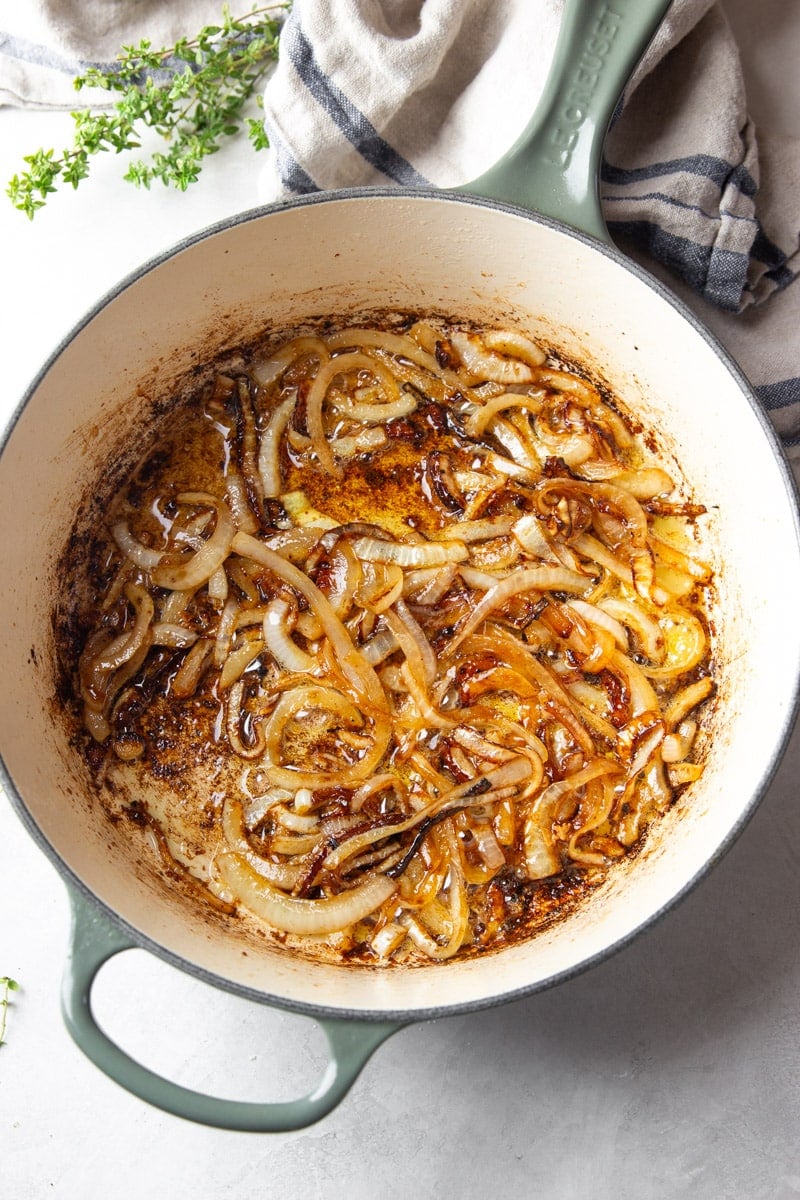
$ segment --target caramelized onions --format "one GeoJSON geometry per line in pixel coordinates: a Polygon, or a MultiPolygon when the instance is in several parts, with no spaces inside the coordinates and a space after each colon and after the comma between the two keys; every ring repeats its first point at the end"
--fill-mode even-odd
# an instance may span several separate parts
{"type": "Polygon", "coordinates": [[[466,547],[460,540],[430,542],[426,543],[421,542],[399,543],[377,538],[360,538],[354,546],[357,554],[366,561],[386,563],[404,567],[418,567],[442,565],[446,563],[463,561],[469,556],[466,547]]]}
{"type": "Polygon", "coordinates": [[[318,899],[301,899],[290,896],[273,886],[252,868],[244,858],[223,849],[218,856],[217,863],[223,879],[247,907],[274,928],[303,936],[316,936],[331,933],[359,922],[379,908],[396,891],[396,883],[384,875],[375,875],[353,888],[332,896],[318,899]]]}
{"type": "Polygon", "coordinates": [[[108,530],[93,533],[91,563],[103,564],[108,582],[74,618],[84,640],[74,685],[92,761],[113,797],[145,794],[149,774],[175,796],[146,812],[148,826],[187,853],[181,868],[197,875],[225,911],[234,906],[290,946],[364,962],[447,961],[528,936],[589,894],[701,771],[706,707],[713,696],[711,627],[704,610],[711,569],[691,544],[703,507],[689,502],[602,388],[547,356],[523,330],[470,328],[431,320],[299,332],[284,343],[267,343],[172,415],[161,440],[108,507],[108,530]]]}
{"type": "Polygon", "coordinates": [[[235,529],[229,508],[224,501],[204,493],[184,492],[177,496],[177,503],[201,505],[216,511],[216,523],[212,534],[188,559],[182,558],[174,562],[162,558],[152,573],[153,582],[158,586],[174,590],[183,590],[196,588],[207,582],[229,554],[235,529]]]}
{"type": "Polygon", "coordinates": [[[263,620],[264,642],[280,666],[289,671],[311,672],[315,664],[313,657],[294,643],[290,636],[288,620],[291,609],[287,601],[276,597],[267,606],[263,620]]]}

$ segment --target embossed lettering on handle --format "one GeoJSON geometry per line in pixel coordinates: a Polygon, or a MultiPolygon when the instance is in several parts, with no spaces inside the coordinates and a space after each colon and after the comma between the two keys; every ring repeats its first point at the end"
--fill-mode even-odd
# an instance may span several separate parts
{"type": "Polygon", "coordinates": [[[567,0],[551,69],[541,100],[529,124],[504,157],[482,176],[457,190],[519,205],[571,225],[599,239],[609,240],[599,199],[599,176],[603,141],[619,99],[669,5],[668,0],[567,0]]]}

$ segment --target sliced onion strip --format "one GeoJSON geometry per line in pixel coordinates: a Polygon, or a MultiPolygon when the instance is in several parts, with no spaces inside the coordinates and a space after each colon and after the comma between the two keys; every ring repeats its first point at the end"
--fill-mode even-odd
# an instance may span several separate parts
{"type": "MultiPolygon", "coordinates": [[[[336,402],[332,405],[337,412],[348,419],[370,425],[384,424],[388,421],[395,420],[410,415],[418,407],[418,399],[409,392],[405,392],[394,400],[382,404],[360,403],[355,402],[347,404],[336,402]]],[[[332,445],[340,447],[344,439],[339,439],[332,445]]]]}
{"type": "Polygon", "coordinates": [[[596,606],[579,599],[570,599],[564,606],[569,610],[573,610],[589,623],[609,633],[614,639],[619,649],[626,653],[628,646],[628,637],[624,625],[600,606],[596,606]]]}
{"type": "Polygon", "coordinates": [[[213,657],[215,666],[221,667],[228,655],[236,625],[240,607],[235,597],[231,596],[225,603],[219,622],[215,640],[213,657]]]}
{"type": "Polygon", "coordinates": [[[398,356],[416,364],[437,376],[441,373],[439,365],[433,355],[424,350],[410,337],[389,331],[382,331],[361,327],[349,327],[326,336],[326,344],[331,350],[352,348],[356,346],[384,352],[394,356],[398,356]]]}
{"type": "Polygon", "coordinates": [[[129,664],[136,664],[142,661],[152,643],[152,622],[154,614],[154,603],[148,592],[139,584],[128,583],[125,588],[126,597],[133,607],[135,615],[133,625],[99,649],[95,649],[97,638],[88,642],[79,664],[81,694],[88,711],[101,712],[109,701],[110,694],[119,688],[119,670],[129,664]]]}
{"type": "Polygon", "coordinates": [[[583,593],[587,588],[587,578],[560,566],[545,565],[524,568],[514,572],[505,579],[490,588],[475,607],[455,638],[450,641],[445,652],[446,657],[451,657],[465,639],[480,626],[487,617],[514,596],[530,591],[558,591],[583,593]]]}
{"type": "Polygon", "coordinates": [[[471,414],[466,423],[466,430],[469,435],[476,438],[481,437],[492,420],[500,413],[512,408],[518,408],[532,412],[537,411],[541,404],[541,392],[536,396],[514,392],[503,392],[502,394],[487,401],[471,414]]]}
{"type": "MultiPolygon", "coordinates": [[[[280,456],[281,439],[294,413],[297,398],[292,395],[282,401],[274,410],[267,425],[260,437],[258,459],[258,469],[264,496],[270,498],[279,496],[283,490],[283,485],[280,456]]],[[[255,532],[255,529],[244,529],[244,532],[255,532]]]]}
{"type": "Polygon", "coordinates": [[[153,623],[152,630],[153,644],[176,648],[187,648],[193,645],[198,637],[197,633],[179,624],[160,621],[153,623]]]}
{"type": "MultiPolygon", "coordinates": [[[[235,536],[232,547],[235,551],[267,567],[302,595],[320,620],[324,632],[330,641],[342,669],[350,682],[380,711],[387,712],[386,700],[382,688],[373,668],[356,649],[346,629],[341,622],[327,599],[306,574],[250,535],[240,533],[235,536]]],[[[388,742],[390,728],[386,728],[383,750],[388,742]]]]}
{"type": "Polygon", "coordinates": [[[292,688],[281,697],[266,725],[266,745],[265,760],[272,783],[293,790],[300,787],[315,788],[337,786],[350,786],[361,782],[369,776],[383,757],[388,737],[379,721],[373,723],[372,742],[365,750],[363,756],[355,763],[342,762],[329,770],[305,769],[301,763],[288,766],[283,764],[282,743],[285,726],[305,708],[313,708],[332,714],[336,720],[353,728],[361,728],[365,722],[362,713],[343,694],[329,687],[309,684],[292,688]]]}
{"type": "Polygon", "coordinates": [[[622,773],[619,764],[611,760],[598,758],[572,775],[551,784],[537,796],[525,821],[523,836],[528,877],[532,879],[543,878],[561,871],[561,863],[553,843],[552,824],[558,807],[566,796],[593,780],[603,776],[622,773]]]}
{"type": "Polygon", "coordinates": [[[240,757],[246,759],[254,759],[261,758],[266,747],[266,736],[262,726],[257,726],[254,731],[254,741],[250,744],[246,743],[241,736],[242,703],[244,696],[244,682],[240,679],[232,684],[228,693],[226,709],[226,734],[233,750],[240,757]]]}
{"type": "Polygon", "coordinates": [[[627,684],[630,696],[631,710],[631,715],[635,716],[647,711],[658,711],[659,707],[658,700],[655,692],[641,668],[628,656],[617,651],[612,654],[611,670],[622,676],[627,684]]]}
{"type": "Polygon", "coordinates": [[[219,688],[224,691],[243,675],[247,669],[259,656],[263,652],[265,645],[262,637],[248,637],[243,643],[230,651],[223,665],[219,679],[219,688]]]}
{"type": "Polygon", "coordinates": [[[177,501],[183,504],[199,504],[213,508],[216,513],[216,523],[213,533],[188,559],[175,563],[163,560],[151,573],[156,586],[179,590],[196,588],[205,583],[224,561],[230,551],[235,529],[230,510],[225,502],[206,493],[196,492],[186,492],[178,494],[177,501]]]}
{"type": "Polygon", "coordinates": [[[470,780],[451,788],[406,819],[390,825],[382,825],[356,835],[343,842],[331,852],[326,860],[326,865],[331,869],[338,869],[348,860],[375,842],[407,832],[429,818],[456,807],[467,805],[472,802],[483,803],[495,791],[507,786],[517,786],[531,778],[531,765],[524,757],[515,757],[507,762],[470,780]]]}
{"type": "Polygon", "coordinates": [[[133,536],[126,521],[122,520],[115,523],[112,527],[111,532],[115,542],[125,557],[143,570],[149,571],[158,566],[165,552],[155,550],[146,546],[133,536]]]}
{"type": "Polygon", "coordinates": [[[383,874],[374,875],[355,887],[333,896],[320,899],[307,899],[288,896],[256,871],[244,857],[223,849],[217,856],[216,864],[223,879],[247,908],[274,928],[297,935],[318,936],[344,929],[362,920],[378,909],[397,889],[397,883],[383,874]]]}
{"type": "Polygon", "coordinates": [[[397,542],[371,537],[360,537],[353,544],[357,555],[364,560],[406,567],[420,567],[442,565],[452,562],[463,562],[468,556],[468,551],[464,543],[457,540],[422,542],[397,542]]]}
{"type": "Polygon", "coordinates": [[[315,666],[315,661],[312,655],[301,649],[292,639],[290,635],[289,625],[292,608],[285,599],[276,596],[266,607],[262,623],[265,645],[281,667],[288,671],[299,672],[312,672],[315,666]]]}
{"type": "MultiPolygon", "coordinates": [[[[506,385],[531,383],[534,378],[534,372],[529,363],[520,359],[515,353],[515,358],[507,357],[506,352],[498,346],[509,347],[514,341],[514,334],[501,335],[492,342],[486,339],[492,335],[452,331],[449,340],[458,354],[471,383],[488,380],[506,385]]],[[[536,348],[524,338],[528,358],[535,356],[536,348]]]]}
{"type": "Polygon", "coordinates": [[[287,342],[267,358],[256,363],[252,369],[253,376],[260,385],[266,386],[276,381],[289,366],[303,358],[316,357],[322,365],[329,357],[326,345],[320,338],[313,336],[300,336],[287,342]]]}
{"type": "Polygon", "coordinates": [[[437,673],[437,657],[422,629],[402,599],[398,599],[393,608],[384,612],[384,619],[415,673],[428,686],[432,685],[437,673]]]}
{"type": "Polygon", "coordinates": [[[665,643],[666,652],[660,666],[643,666],[642,670],[651,679],[672,679],[689,671],[701,662],[708,649],[708,638],[705,630],[699,619],[688,611],[673,605],[663,619],[661,627],[665,643]]]}
{"type": "Polygon", "coordinates": [[[213,656],[214,642],[210,639],[202,638],[197,640],[189,650],[171,684],[171,693],[177,697],[184,698],[193,695],[205,670],[213,656]]]}
{"type": "Polygon", "coordinates": [[[297,882],[303,867],[302,862],[280,862],[262,857],[254,851],[247,837],[242,806],[237,799],[227,796],[223,804],[222,823],[223,834],[228,848],[241,858],[247,861],[253,870],[273,884],[285,890],[291,890],[297,882]]]}
{"type": "Polygon", "coordinates": [[[691,711],[709,697],[715,688],[711,676],[704,676],[688,685],[676,694],[665,709],[664,718],[668,727],[673,728],[680,724],[691,711]]]}

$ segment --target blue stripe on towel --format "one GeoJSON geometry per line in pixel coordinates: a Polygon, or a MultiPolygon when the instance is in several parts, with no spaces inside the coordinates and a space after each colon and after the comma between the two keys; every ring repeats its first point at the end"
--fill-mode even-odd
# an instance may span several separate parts
{"type": "Polygon", "coordinates": [[[763,385],[756,388],[757,395],[764,408],[768,411],[774,411],[800,404],[800,377],[794,377],[771,384],[763,385]]]}
{"type": "Polygon", "coordinates": [[[313,193],[320,190],[317,185],[291,153],[285,142],[275,134],[271,126],[267,125],[267,131],[270,145],[275,156],[275,165],[278,176],[282,184],[288,191],[299,195],[313,193]]]}
{"type": "Polygon", "coordinates": [[[775,383],[758,386],[755,390],[760,403],[766,412],[772,414],[785,414],[789,410],[795,410],[796,417],[795,424],[795,432],[784,431],[780,433],[782,443],[787,447],[792,447],[800,445],[800,377],[793,377],[775,383]]]}
{"type": "MultiPolygon", "coordinates": [[[[77,75],[89,65],[76,59],[67,59],[54,52],[48,47],[19,38],[7,33],[0,33],[0,54],[19,61],[42,67],[63,74],[73,76],[77,75]]],[[[104,64],[92,64],[100,67],[104,70],[104,64]]]]}
{"type": "Polygon", "coordinates": [[[601,173],[601,181],[618,186],[627,186],[638,181],[657,178],[680,173],[702,176],[711,180],[720,190],[732,183],[744,196],[752,197],[756,194],[757,186],[749,172],[740,164],[734,166],[726,160],[710,155],[700,154],[692,156],[666,160],[638,168],[626,169],[603,162],[601,173]]]}
{"type": "MultiPolygon", "coordinates": [[[[783,250],[768,238],[758,221],[752,217],[746,217],[724,211],[714,214],[707,213],[699,206],[677,199],[659,191],[630,196],[620,195],[602,197],[603,204],[610,208],[615,204],[626,204],[631,206],[654,199],[668,207],[683,209],[708,222],[719,224],[721,220],[740,222],[753,225],[755,233],[749,252],[750,259],[768,268],[762,277],[771,281],[777,290],[783,289],[796,278],[797,273],[787,266],[788,256],[783,250]]],[[[633,225],[635,221],[617,222],[607,213],[608,224],[618,229],[633,225]]],[[[673,270],[678,270],[672,258],[661,260],[673,270]]],[[[695,287],[692,276],[684,275],[680,269],[678,273],[695,287]]],[[[651,242],[636,242],[649,250],[651,242]]],[[[704,294],[710,299],[714,293],[706,288],[704,294]]],[[[742,290],[751,291],[750,285],[745,281],[742,290]]],[[[729,251],[725,254],[736,257],[736,252],[729,251]]],[[[653,228],[657,228],[654,222],[650,222],[653,228]]],[[[720,253],[712,249],[712,255],[720,253]]]]}
{"type": "Polygon", "coordinates": [[[759,231],[754,241],[751,252],[752,256],[771,270],[775,270],[785,266],[787,259],[787,255],[767,237],[759,225],[759,231]]]}
{"type": "Polygon", "coordinates": [[[666,266],[712,303],[727,311],[738,311],[746,282],[748,258],[745,254],[716,249],[667,232],[652,222],[644,220],[617,222],[609,220],[608,225],[610,233],[625,239],[666,266]]]}
{"type": "Polygon", "coordinates": [[[776,290],[781,290],[794,281],[797,275],[787,267],[783,266],[769,271],[765,273],[765,277],[774,282],[776,286],[776,290]]]}
{"type": "MultiPolygon", "coordinates": [[[[7,33],[0,32],[0,54],[18,61],[30,64],[58,74],[74,77],[84,74],[90,67],[110,76],[119,69],[119,62],[115,60],[108,61],[73,59],[66,58],[56,53],[49,47],[17,38],[7,33]]],[[[157,83],[167,82],[172,79],[178,70],[184,70],[187,64],[175,58],[168,58],[163,61],[162,67],[156,70],[143,71],[133,79],[133,83],[142,83],[150,77],[157,83]]],[[[199,70],[199,66],[192,66],[193,71],[199,70]]]]}
{"type": "Polygon", "coordinates": [[[315,99],[365,160],[395,182],[407,186],[424,186],[429,182],[381,137],[372,125],[347,97],[322,71],[316,61],[312,46],[295,20],[287,22],[283,35],[285,48],[298,75],[315,99]]]}
{"type": "MultiPolygon", "coordinates": [[[[46,46],[15,37],[7,33],[0,32],[0,54],[19,61],[40,67],[44,70],[74,78],[92,68],[109,75],[119,70],[119,62],[115,60],[109,61],[72,59],[64,58],[46,46]]],[[[159,84],[169,82],[178,71],[183,71],[188,64],[194,72],[200,69],[199,65],[186,63],[174,57],[164,59],[161,68],[139,72],[131,81],[138,85],[150,79],[159,84]]],[[[103,102],[108,105],[108,100],[103,102]]]]}
{"type": "Polygon", "coordinates": [[[753,259],[767,267],[766,277],[774,282],[778,290],[785,287],[795,279],[797,273],[790,268],[787,264],[789,256],[769,239],[759,225],[759,231],[755,239],[750,252],[753,259]]]}
{"type": "Polygon", "coordinates": [[[646,193],[607,195],[602,196],[603,203],[623,203],[632,205],[651,200],[656,200],[670,207],[682,209],[697,215],[706,221],[720,222],[720,218],[757,225],[753,217],[740,215],[724,210],[720,210],[710,213],[698,205],[661,191],[651,191],[646,193]]]}

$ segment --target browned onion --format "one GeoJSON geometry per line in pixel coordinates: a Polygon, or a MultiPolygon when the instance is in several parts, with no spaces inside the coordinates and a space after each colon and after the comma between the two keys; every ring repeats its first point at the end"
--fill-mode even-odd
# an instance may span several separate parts
{"type": "Polygon", "coordinates": [[[339,894],[319,899],[301,899],[290,896],[274,886],[254,869],[244,857],[223,849],[217,857],[217,865],[224,880],[249,909],[273,927],[291,933],[309,936],[318,936],[331,933],[360,921],[374,912],[396,891],[397,883],[383,874],[374,875],[356,886],[339,894]]]}
{"type": "MultiPolygon", "coordinates": [[[[260,439],[258,461],[258,470],[264,497],[278,497],[283,490],[280,460],[280,451],[281,439],[293,415],[296,404],[296,397],[292,395],[278,405],[260,439]]],[[[240,523],[239,528],[246,532],[253,533],[255,529],[245,529],[240,523]]]]}
{"type": "Polygon", "coordinates": [[[158,551],[148,547],[133,537],[126,521],[122,520],[114,524],[111,531],[115,541],[124,555],[143,570],[150,570],[159,564],[163,556],[163,551],[158,551]]]}
{"type": "Polygon", "coordinates": [[[368,561],[400,566],[404,568],[442,565],[452,562],[460,562],[468,557],[468,551],[463,542],[453,539],[448,541],[426,542],[397,542],[370,537],[361,537],[354,542],[354,548],[359,557],[368,561]]]}
{"type": "MultiPolygon", "coordinates": [[[[519,356],[513,358],[507,357],[504,351],[508,346],[508,341],[494,340],[494,344],[487,340],[487,336],[454,331],[450,338],[472,382],[490,380],[506,385],[530,383],[534,378],[534,372],[530,365],[519,356]]],[[[537,358],[537,348],[526,339],[527,358],[532,359],[537,358]]],[[[537,361],[543,362],[543,354],[537,361]]]]}
{"type": "Polygon", "coordinates": [[[188,559],[174,563],[164,559],[153,569],[152,578],[156,586],[178,590],[184,590],[196,588],[207,581],[218,567],[222,565],[230,551],[235,529],[230,510],[225,502],[206,493],[198,492],[186,492],[178,494],[177,501],[183,504],[196,504],[212,508],[216,513],[216,523],[212,535],[188,559]]]}
{"type": "Polygon", "coordinates": [[[263,618],[264,643],[281,667],[288,671],[301,672],[312,672],[315,666],[315,658],[295,644],[290,635],[289,622],[291,607],[286,600],[276,596],[266,607],[263,618]]]}
{"type": "MultiPolygon", "coordinates": [[[[711,695],[709,636],[697,599],[711,572],[673,531],[679,518],[704,511],[674,495],[673,478],[633,439],[626,422],[591,382],[547,363],[537,345],[516,331],[465,329],[431,318],[400,331],[354,328],[297,338],[264,354],[246,378],[219,381],[205,414],[214,430],[201,449],[203,491],[179,491],[165,473],[141,478],[110,519],[116,552],[81,665],[85,727],[118,761],[144,768],[149,727],[127,734],[142,696],[188,700],[193,722],[205,710],[235,765],[223,807],[211,886],[226,904],[229,893],[275,928],[300,939],[321,937],[359,957],[448,959],[469,943],[488,948],[506,938],[510,873],[543,879],[573,862],[600,870],[639,838],[650,822],[702,768],[702,704],[711,695]],[[360,516],[360,488],[377,502],[360,516]],[[346,479],[341,494],[324,475],[346,479]]],[[[176,477],[191,481],[188,446],[176,477]]]]}
{"type": "Polygon", "coordinates": [[[467,620],[461,627],[457,635],[449,644],[446,651],[447,657],[451,657],[466,638],[483,623],[486,618],[514,596],[530,591],[561,591],[583,593],[587,587],[587,578],[560,566],[545,565],[523,568],[490,588],[475,607],[467,620]]]}
{"type": "MultiPolygon", "coordinates": [[[[347,678],[365,697],[370,704],[382,712],[386,712],[386,704],[382,689],[373,668],[356,649],[349,635],[325,597],[307,575],[258,540],[249,535],[240,533],[233,538],[233,549],[244,556],[249,557],[270,569],[304,597],[318,617],[347,678]]],[[[388,727],[385,731],[384,750],[390,733],[388,727]]]]}
{"type": "Polygon", "coordinates": [[[328,349],[321,339],[314,336],[301,336],[290,340],[267,358],[256,363],[252,369],[253,377],[260,385],[265,386],[273,382],[294,363],[304,358],[313,358],[323,363],[328,359],[328,349]]]}

